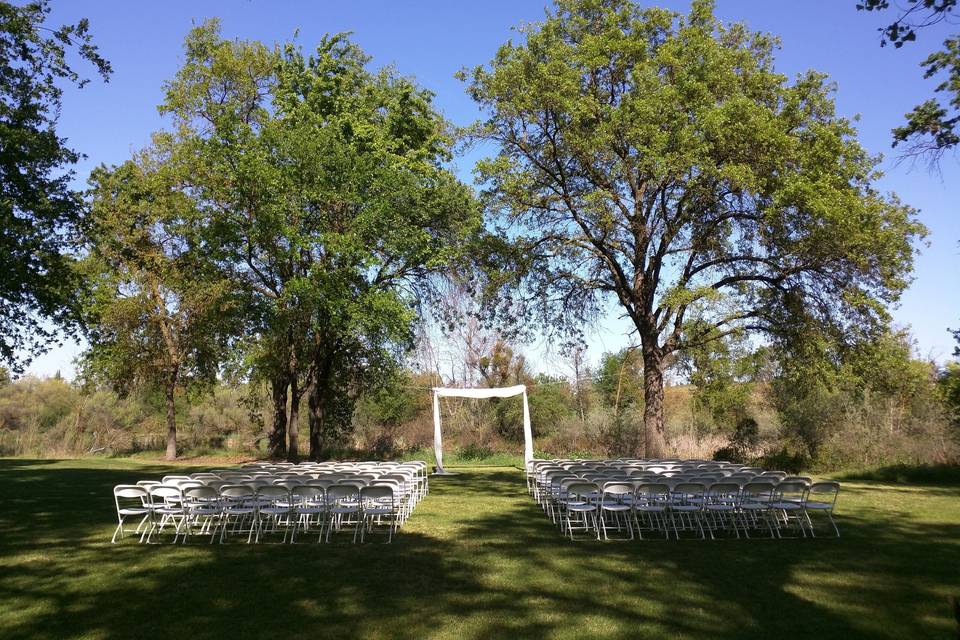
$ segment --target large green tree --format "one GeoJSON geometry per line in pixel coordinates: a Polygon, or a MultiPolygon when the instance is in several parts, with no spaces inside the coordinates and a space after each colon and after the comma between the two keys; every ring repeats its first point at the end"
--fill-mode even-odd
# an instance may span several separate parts
{"type": "Polygon", "coordinates": [[[311,56],[292,43],[272,50],[257,42],[222,40],[215,21],[193,29],[186,41],[186,62],[168,87],[162,111],[172,115],[175,124],[168,145],[190,177],[190,193],[207,214],[211,260],[246,293],[249,328],[247,359],[252,374],[270,382],[275,412],[270,445],[273,454],[299,457],[298,417],[302,397],[308,396],[311,458],[340,445],[359,392],[384,378],[410,346],[417,308],[432,279],[454,259],[464,238],[477,228],[480,216],[470,191],[443,166],[450,157],[448,127],[432,105],[432,94],[390,69],[368,71],[369,58],[344,35],[325,37],[311,56]]]}
{"type": "Polygon", "coordinates": [[[88,252],[80,268],[90,284],[83,315],[89,347],[83,358],[86,375],[104,380],[123,393],[138,387],[155,387],[164,390],[167,424],[166,457],[173,460],[177,456],[176,395],[181,388],[214,382],[226,349],[236,312],[236,296],[231,286],[209,262],[199,225],[205,224],[195,203],[181,191],[182,181],[167,157],[147,151],[118,167],[96,169],[92,175],[92,208],[84,225],[88,252]]]}
{"type": "Polygon", "coordinates": [[[561,0],[543,22],[523,28],[524,42],[503,44],[490,64],[464,73],[469,92],[487,114],[472,130],[473,138],[496,144],[498,155],[477,165],[489,212],[502,231],[489,245],[499,251],[484,264],[493,270],[497,293],[492,311],[502,319],[563,333],[577,332],[597,318],[611,296],[636,330],[643,360],[645,448],[647,456],[664,455],[663,372],[669,355],[738,332],[780,333],[800,318],[831,329],[846,339],[868,334],[887,319],[886,307],[905,288],[913,257],[912,241],[923,233],[910,208],[874,189],[877,160],[862,150],[850,121],[836,114],[827,77],[811,71],[790,80],[774,70],[775,39],[737,24],[723,25],[715,19],[712,2],[696,0],[686,18],[662,9],[642,9],[628,0],[561,0]]]}
{"type": "Polygon", "coordinates": [[[83,216],[82,196],[71,188],[72,166],[81,158],[55,130],[60,110],[63,83],[83,86],[87,81],[69,63],[68,54],[73,49],[107,80],[111,70],[109,63],[98,54],[85,19],[75,24],[51,28],[45,24],[50,12],[49,3],[44,0],[18,5],[0,1],[0,359],[19,373],[31,357],[45,350],[56,337],[57,325],[71,325],[75,318],[74,292],[78,282],[70,265],[77,223],[83,216]]]}

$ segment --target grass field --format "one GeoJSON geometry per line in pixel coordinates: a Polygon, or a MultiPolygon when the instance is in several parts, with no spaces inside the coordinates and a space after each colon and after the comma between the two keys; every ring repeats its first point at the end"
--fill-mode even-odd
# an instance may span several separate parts
{"type": "Polygon", "coordinates": [[[108,544],[114,522],[111,485],[161,475],[170,467],[122,460],[34,460],[0,459],[3,494],[0,512],[0,638],[329,638],[844,638],[954,638],[957,632],[948,605],[948,594],[960,594],[960,488],[955,484],[900,485],[865,481],[845,481],[838,508],[842,539],[572,543],[562,538],[526,494],[519,470],[510,467],[461,468],[459,476],[431,479],[431,492],[392,545],[352,546],[347,539],[330,545],[166,545],[108,544]]]}

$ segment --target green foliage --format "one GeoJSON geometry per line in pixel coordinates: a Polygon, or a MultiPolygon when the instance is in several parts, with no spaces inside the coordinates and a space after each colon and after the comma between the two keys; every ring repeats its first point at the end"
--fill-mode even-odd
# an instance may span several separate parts
{"type": "MultiPolygon", "coordinates": [[[[909,143],[906,155],[925,156],[935,165],[944,152],[957,146],[960,141],[960,38],[952,36],[944,40],[942,49],[931,54],[921,62],[925,79],[940,77],[941,81],[934,89],[934,93],[946,96],[946,103],[934,97],[925,101],[906,114],[907,122],[893,130],[894,146],[904,143],[909,143]]],[[[881,47],[891,42],[896,49],[917,39],[917,30],[951,19],[957,7],[957,0],[911,0],[906,7],[898,7],[899,14],[896,20],[881,29],[881,47]]],[[[856,5],[859,10],[874,11],[890,9],[890,0],[863,0],[856,5]]]]}
{"type": "Polygon", "coordinates": [[[738,421],[728,446],[716,451],[713,459],[745,464],[753,463],[753,453],[757,448],[760,442],[759,425],[755,419],[745,416],[738,421]]]}
{"type": "MultiPolygon", "coordinates": [[[[563,380],[540,375],[535,381],[535,385],[528,385],[528,406],[530,414],[531,427],[534,437],[542,437],[548,435],[560,421],[575,414],[575,404],[568,385],[563,380]]],[[[495,403],[494,416],[497,433],[506,439],[515,442],[523,442],[523,410],[522,403],[518,397],[500,399],[495,403]]]]}
{"type": "MultiPolygon", "coordinates": [[[[309,57],[291,43],[271,50],[259,42],[223,40],[214,21],[193,29],[186,40],[186,63],[168,85],[161,111],[174,117],[175,130],[163,138],[173,158],[183,165],[187,191],[203,203],[211,258],[246,296],[249,343],[244,345],[243,368],[278,388],[275,411],[283,412],[290,396],[290,422],[303,394],[310,390],[311,456],[342,443],[359,392],[388,374],[411,344],[417,306],[430,294],[430,279],[459,254],[462,239],[476,229],[480,219],[469,190],[442,165],[450,157],[447,126],[432,104],[432,94],[388,68],[375,73],[367,70],[368,57],[343,34],[325,37],[309,57]]],[[[273,452],[283,453],[283,433],[273,452]]]]}
{"type": "Polygon", "coordinates": [[[937,384],[940,395],[948,413],[954,425],[960,426],[960,363],[956,362],[949,362],[940,373],[937,384]]]}
{"type": "Polygon", "coordinates": [[[910,485],[928,485],[951,486],[960,485],[960,466],[954,464],[928,465],[909,465],[901,464],[847,472],[838,476],[839,480],[880,482],[889,484],[910,485]]]}
{"type": "Polygon", "coordinates": [[[31,357],[46,350],[55,341],[57,325],[70,326],[76,321],[75,292],[81,283],[71,268],[71,254],[76,248],[74,234],[84,211],[81,196],[69,187],[74,174],[72,168],[81,157],[56,131],[64,83],[82,87],[87,82],[67,60],[72,51],[91,64],[106,81],[112,69],[93,44],[87,20],[54,28],[45,24],[51,10],[48,1],[42,0],[19,5],[0,1],[0,147],[4,158],[0,165],[0,345],[0,362],[4,362],[16,373],[21,373],[31,357]]]}
{"type": "MultiPolygon", "coordinates": [[[[709,339],[687,348],[681,364],[688,373],[689,381],[695,388],[692,404],[696,418],[704,423],[701,428],[730,432],[747,417],[751,388],[747,383],[755,378],[758,368],[758,359],[762,358],[763,352],[753,352],[741,333],[709,339]]],[[[692,331],[705,335],[716,330],[708,327],[695,326],[692,331]]]]}
{"type": "Polygon", "coordinates": [[[595,386],[604,405],[613,409],[616,415],[629,408],[643,405],[643,365],[639,350],[632,348],[627,348],[615,353],[604,353],[599,364],[595,386]]]}
{"type": "MultiPolygon", "coordinates": [[[[461,72],[469,94],[484,111],[484,119],[468,129],[472,139],[495,143],[498,155],[478,162],[475,170],[493,225],[483,261],[489,314],[519,332],[541,330],[551,335],[578,336],[613,296],[636,330],[644,358],[644,382],[651,398],[662,393],[662,369],[671,353],[734,333],[781,335],[799,319],[850,340],[879,332],[889,316],[885,307],[905,289],[913,258],[913,242],[925,233],[911,208],[877,191],[878,161],[859,145],[852,122],[835,114],[831,82],[812,70],[790,81],[774,68],[775,38],[716,20],[712,1],[696,0],[686,16],[621,0],[561,0],[542,22],[524,27],[522,41],[501,45],[490,64],[461,72]]],[[[647,451],[661,454],[663,413],[656,402],[644,413],[647,451]]]]}
{"type": "Polygon", "coordinates": [[[947,437],[944,407],[938,395],[935,369],[933,364],[912,358],[912,345],[906,332],[883,333],[874,343],[842,347],[826,341],[809,340],[805,349],[781,354],[781,371],[774,382],[774,401],[780,413],[786,439],[791,440],[810,458],[829,468],[874,465],[896,460],[905,462],[938,461],[951,456],[952,445],[947,437]]]}

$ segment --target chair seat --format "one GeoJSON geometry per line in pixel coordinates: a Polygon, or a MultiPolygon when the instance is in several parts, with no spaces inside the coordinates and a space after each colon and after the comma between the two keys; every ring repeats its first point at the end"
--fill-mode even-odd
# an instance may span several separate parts
{"type": "Polygon", "coordinates": [[[361,510],[359,505],[342,505],[340,506],[335,506],[330,508],[330,513],[341,514],[357,513],[361,510]]]}
{"type": "Polygon", "coordinates": [[[572,504],[567,506],[570,511],[581,512],[592,512],[596,510],[596,506],[584,503],[578,504],[572,504]]]}
{"type": "Polygon", "coordinates": [[[622,512],[631,510],[631,506],[624,504],[615,503],[613,504],[603,504],[602,509],[606,511],[622,512]]]}
{"type": "Polygon", "coordinates": [[[388,515],[394,513],[393,509],[389,507],[375,507],[371,508],[365,508],[363,513],[370,515],[388,515]]]}
{"type": "Polygon", "coordinates": [[[326,510],[324,507],[317,505],[319,506],[300,506],[295,508],[294,511],[299,514],[317,514],[322,513],[326,510]]]}
{"type": "Polygon", "coordinates": [[[228,514],[242,515],[246,515],[254,513],[255,509],[254,507],[244,506],[233,506],[224,508],[224,513],[228,514]]]}
{"type": "Polygon", "coordinates": [[[731,511],[735,509],[735,505],[723,504],[710,504],[705,506],[707,510],[716,511],[731,511]]]}
{"type": "Polygon", "coordinates": [[[800,503],[788,501],[772,502],[769,506],[775,509],[788,510],[797,510],[801,508],[800,503]]]}
{"type": "Polygon", "coordinates": [[[130,507],[126,508],[122,508],[118,511],[122,515],[145,515],[151,512],[153,510],[147,507],[146,507],[130,507]]]}
{"type": "Polygon", "coordinates": [[[833,503],[821,502],[807,502],[805,506],[807,509],[828,510],[832,510],[834,506],[833,503]]]}

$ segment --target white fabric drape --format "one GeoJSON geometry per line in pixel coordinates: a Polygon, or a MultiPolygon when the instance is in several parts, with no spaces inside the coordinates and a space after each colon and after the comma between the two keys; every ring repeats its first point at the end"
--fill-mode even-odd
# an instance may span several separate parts
{"type": "Polygon", "coordinates": [[[525,385],[518,385],[514,387],[470,389],[446,388],[433,388],[434,435],[434,449],[438,472],[443,472],[442,457],[442,439],[439,397],[486,398],[497,397],[502,398],[522,395],[523,408],[524,460],[527,465],[533,458],[533,441],[528,402],[527,390],[525,385]]]}

